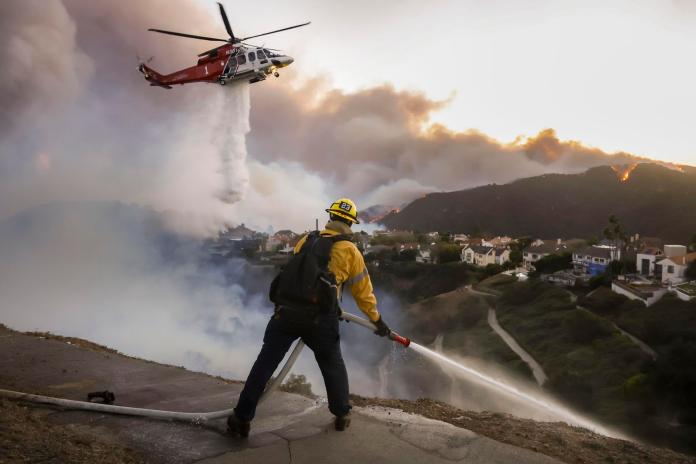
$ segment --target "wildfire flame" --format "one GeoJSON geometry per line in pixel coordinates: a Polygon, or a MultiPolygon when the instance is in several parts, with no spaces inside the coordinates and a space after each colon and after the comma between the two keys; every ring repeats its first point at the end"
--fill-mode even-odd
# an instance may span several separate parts
{"type": "Polygon", "coordinates": [[[616,173],[618,179],[622,182],[626,182],[629,180],[631,173],[635,170],[639,163],[634,163],[627,165],[617,165],[611,166],[612,170],[616,173]]]}

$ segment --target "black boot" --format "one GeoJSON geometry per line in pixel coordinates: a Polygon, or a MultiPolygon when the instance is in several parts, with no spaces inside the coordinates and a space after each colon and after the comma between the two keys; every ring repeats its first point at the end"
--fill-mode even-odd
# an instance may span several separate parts
{"type": "Polygon", "coordinates": [[[249,436],[250,428],[250,422],[242,421],[237,418],[235,414],[233,414],[227,418],[227,424],[229,433],[234,435],[238,435],[243,438],[247,438],[249,436]]]}
{"type": "Polygon", "coordinates": [[[351,414],[349,413],[343,416],[337,416],[335,420],[335,430],[338,431],[343,431],[350,426],[351,418],[351,414]]]}

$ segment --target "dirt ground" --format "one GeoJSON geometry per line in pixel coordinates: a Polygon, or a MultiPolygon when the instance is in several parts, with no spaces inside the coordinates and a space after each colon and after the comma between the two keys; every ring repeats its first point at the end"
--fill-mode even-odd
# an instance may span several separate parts
{"type": "MultiPolygon", "coordinates": [[[[580,463],[651,464],[696,464],[696,457],[683,455],[670,450],[609,438],[562,423],[538,422],[498,413],[464,411],[444,403],[428,399],[421,399],[416,401],[369,398],[353,396],[352,401],[355,406],[366,406],[373,405],[399,409],[452,424],[498,441],[542,453],[570,464],[580,463]]],[[[19,463],[81,463],[131,464],[147,462],[142,456],[107,436],[100,435],[88,428],[74,425],[55,425],[45,419],[46,410],[32,408],[16,402],[0,400],[0,464],[19,463]]],[[[85,349],[115,353],[115,351],[88,341],[42,333],[32,335],[47,338],[51,338],[79,346],[85,349]]],[[[296,383],[301,387],[304,383],[298,378],[296,383]]]]}
{"type": "Polygon", "coordinates": [[[108,464],[136,464],[145,462],[134,451],[112,442],[108,438],[93,434],[74,426],[64,426],[51,424],[38,415],[36,410],[10,401],[0,400],[0,464],[31,463],[39,463],[62,464],[66,463],[85,464],[101,463],[108,464]]]}
{"type": "Polygon", "coordinates": [[[450,423],[501,442],[528,449],[553,457],[569,464],[583,463],[644,464],[696,464],[696,457],[688,456],[666,449],[609,438],[580,428],[572,427],[564,423],[537,422],[500,413],[464,411],[444,403],[428,399],[420,399],[415,401],[368,398],[353,396],[352,403],[357,406],[375,405],[397,409],[450,423]]]}

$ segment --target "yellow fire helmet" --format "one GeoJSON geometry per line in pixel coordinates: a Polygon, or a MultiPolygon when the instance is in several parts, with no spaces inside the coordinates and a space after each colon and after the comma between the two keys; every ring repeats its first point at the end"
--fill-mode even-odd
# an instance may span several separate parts
{"type": "Polygon", "coordinates": [[[330,208],[326,209],[325,211],[331,214],[334,214],[350,221],[356,224],[359,224],[357,217],[358,214],[356,205],[353,201],[347,198],[341,198],[331,204],[330,208]]]}

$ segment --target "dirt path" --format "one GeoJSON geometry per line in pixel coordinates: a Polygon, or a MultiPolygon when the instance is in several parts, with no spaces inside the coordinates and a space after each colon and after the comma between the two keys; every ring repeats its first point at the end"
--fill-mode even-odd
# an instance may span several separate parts
{"type": "Polygon", "coordinates": [[[488,323],[491,328],[508,346],[516,354],[529,366],[538,385],[541,386],[548,380],[548,376],[545,373],[542,367],[529,353],[524,350],[514,338],[499,324],[496,313],[494,308],[489,307],[488,312],[488,323]]]}

